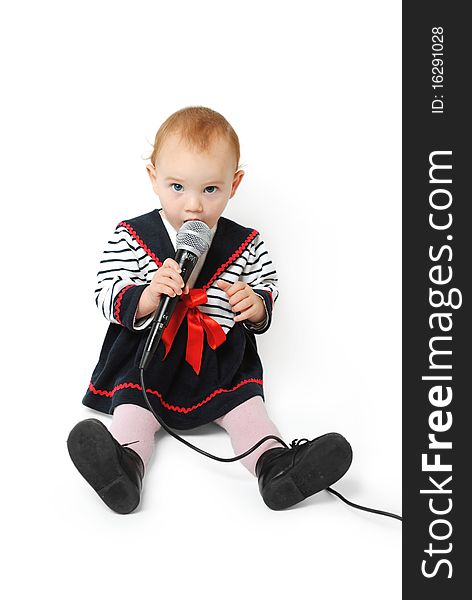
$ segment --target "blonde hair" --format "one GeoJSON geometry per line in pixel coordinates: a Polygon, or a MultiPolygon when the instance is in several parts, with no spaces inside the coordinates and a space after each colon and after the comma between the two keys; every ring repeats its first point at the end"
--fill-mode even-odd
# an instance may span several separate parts
{"type": "Polygon", "coordinates": [[[155,167],[157,156],[168,136],[174,133],[180,133],[182,139],[191,147],[203,152],[207,150],[211,142],[218,137],[228,140],[234,152],[236,160],[236,170],[238,169],[240,154],[240,146],[238,136],[227,120],[219,113],[209,108],[201,106],[190,106],[179,110],[168,117],[162,124],[156,134],[152,153],[148,158],[155,167]]]}

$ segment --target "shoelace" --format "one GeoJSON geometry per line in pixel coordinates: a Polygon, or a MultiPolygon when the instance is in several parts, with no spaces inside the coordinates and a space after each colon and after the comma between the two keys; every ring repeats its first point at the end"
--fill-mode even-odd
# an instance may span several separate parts
{"type": "Polygon", "coordinates": [[[301,438],[303,439],[294,439],[290,444],[291,447],[301,446],[302,442],[309,442],[310,440],[306,438],[301,438]]]}
{"type": "Polygon", "coordinates": [[[310,440],[306,438],[301,438],[303,439],[295,439],[290,443],[290,447],[295,449],[295,451],[293,454],[292,462],[291,464],[291,468],[294,466],[296,457],[301,446],[305,443],[310,442],[310,440]]]}

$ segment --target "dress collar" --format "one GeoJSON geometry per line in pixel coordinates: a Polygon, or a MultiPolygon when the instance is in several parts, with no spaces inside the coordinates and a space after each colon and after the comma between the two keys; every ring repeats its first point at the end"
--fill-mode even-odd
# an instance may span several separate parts
{"type": "MultiPolygon", "coordinates": [[[[257,230],[244,227],[233,221],[221,216],[218,221],[211,244],[196,281],[194,287],[207,289],[241,254],[250,242],[258,234],[257,230]]],[[[150,212],[119,223],[128,230],[137,243],[154,261],[159,268],[167,257],[175,257],[176,250],[175,246],[176,232],[173,228],[169,231],[167,221],[161,217],[161,213],[157,208],[150,212]]]]}

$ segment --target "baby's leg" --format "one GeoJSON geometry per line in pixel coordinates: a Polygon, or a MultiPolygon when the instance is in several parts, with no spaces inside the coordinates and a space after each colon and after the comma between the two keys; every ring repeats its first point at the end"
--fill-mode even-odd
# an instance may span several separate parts
{"type": "Polygon", "coordinates": [[[133,404],[120,404],[114,411],[110,431],[114,438],[122,445],[126,445],[137,453],[141,458],[146,467],[152,455],[154,447],[154,435],[162,427],[149,410],[133,404]]]}
{"type": "MultiPolygon", "coordinates": [[[[214,422],[224,428],[230,436],[235,455],[241,454],[253,446],[262,438],[268,435],[275,435],[283,439],[275,424],[271,421],[267,413],[263,400],[261,396],[254,396],[221,417],[215,420],[214,422]]],[[[278,447],[284,446],[276,440],[270,439],[260,445],[257,449],[241,460],[241,463],[255,476],[255,466],[259,457],[268,449],[278,447]]]]}

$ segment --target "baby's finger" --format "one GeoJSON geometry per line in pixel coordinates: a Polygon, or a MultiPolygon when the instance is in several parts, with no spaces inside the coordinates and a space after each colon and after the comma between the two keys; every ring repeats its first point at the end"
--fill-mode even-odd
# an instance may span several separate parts
{"type": "Polygon", "coordinates": [[[178,295],[182,295],[183,293],[184,282],[181,278],[180,280],[176,282],[177,281],[172,280],[172,286],[178,295]]]}
{"type": "Polygon", "coordinates": [[[173,259],[169,257],[170,258],[165,259],[165,260],[161,268],[165,266],[169,267],[178,273],[182,272],[181,271],[181,269],[177,262],[173,259]]]}
{"type": "Polygon", "coordinates": [[[175,273],[167,275],[165,273],[161,273],[161,276],[156,278],[156,284],[158,285],[160,284],[165,285],[173,290],[176,294],[181,295],[182,291],[183,282],[180,276],[175,273]]]}
{"type": "Polygon", "coordinates": [[[184,283],[182,277],[174,268],[168,266],[164,267],[163,265],[156,273],[157,278],[169,278],[175,281],[178,286],[183,287],[184,283]]]}
{"type": "Polygon", "coordinates": [[[240,312],[245,310],[253,306],[253,301],[249,298],[244,298],[244,299],[238,302],[233,306],[232,307],[233,312],[240,312]]]}
{"type": "Polygon", "coordinates": [[[156,290],[158,293],[166,295],[170,297],[174,297],[177,295],[174,289],[171,287],[162,283],[158,283],[156,287],[156,290]]]}
{"type": "Polygon", "coordinates": [[[244,289],[245,285],[244,283],[239,281],[232,284],[229,283],[223,280],[218,280],[218,282],[220,289],[223,289],[228,296],[229,297],[233,296],[237,291],[244,289]]]}
{"type": "Polygon", "coordinates": [[[253,315],[253,311],[250,309],[247,310],[242,312],[239,315],[235,315],[233,320],[237,322],[245,320],[249,318],[253,315]]]}
{"type": "Polygon", "coordinates": [[[229,302],[232,307],[233,307],[241,301],[249,298],[248,293],[246,290],[240,290],[233,293],[235,294],[230,295],[229,302]]]}

